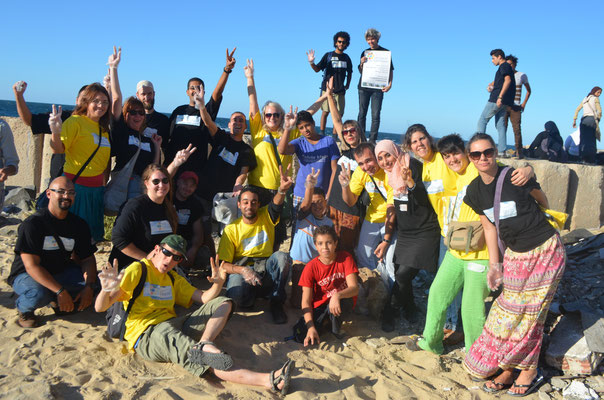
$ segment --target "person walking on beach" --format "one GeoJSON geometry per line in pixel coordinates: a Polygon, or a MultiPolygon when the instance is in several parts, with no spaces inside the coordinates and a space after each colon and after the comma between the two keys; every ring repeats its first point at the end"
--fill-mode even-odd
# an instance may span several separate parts
{"type": "Polygon", "coordinates": [[[588,163],[595,163],[597,151],[596,140],[600,141],[600,135],[599,122],[602,116],[602,111],[599,99],[602,92],[601,87],[595,86],[576,109],[573,121],[573,128],[576,128],[576,122],[579,111],[583,108],[583,115],[580,122],[580,139],[579,150],[581,161],[588,163]]]}
{"type": "Polygon", "coordinates": [[[393,72],[394,68],[391,60],[390,69],[390,73],[388,85],[381,89],[377,89],[361,87],[362,74],[363,70],[363,65],[367,60],[367,56],[366,52],[371,51],[389,51],[378,44],[382,34],[374,28],[369,28],[365,33],[365,39],[370,47],[361,53],[360,63],[358,68],[361,75],[358,86],[359,100],[359,112],[357,121],[366,133],[366,115],[371,101],[371,129],[369,137],[369,141],[375,143],[377,141],[380,122],[381,107],[384,94],[392,88],[393,72]]]}
{"type": "MultiPolygon", "coordinates": [[[[506,58],[506,62],[513,68],[515,83],[515,91],[514,104],[508,108],[509,120],[511,122],[514,134],[516,151],[515,156],[520,159],[524,159],[523,150],[521,128],[521,117],[532,91],[526,74],[516,70],[518,58],[510,54],[506,58]],[[526,96],[522,102],[522,89],[523,85],[526,89],[526,96]]],[[[506,125],[507,127],[508,118],[506,118],[506,125]]]]}
{"type": "MultiPolygon", "coordinates": [[[[317,65],[315,62],[315,53],[312,49],[307,52],[307,56],[311,67],[315,72],[324,71],[323,79],[321,85],[321,95],[326,91],[326,84],[333,76],[333,92],[338,110],[341,116],[344,114],[345,104],[345,93],[350,87],[352,72],[352,62],[349,56],[344,52],[348,47],[350,43],[350,36],[347,32],[341,31],[335,34],[333,39],[335,50],[325,53],[317,65]]],[[[320,131],[324,135],[327,118],[329,114],[329,104],[325,100],[322,105],[322,113],[320,123],[320,131]]]]}
{"type": "Polygon", "coordinates": [[[500,156],[503,157],[506,149],[506,132],[507,128],[506,123],[508,107],[514,105],[515,91],[516,86],[513,69],[506,61],[504,52],[500,49],[495,49],[490,52],[492,64],[498,67],[494,80],[489,84],[487,90],[490,91],[490,96],[488,101],[484,108],[478,121],[476,131],[479,133],[485,133],[487,125],[491,118],[495,116],[495,123],[499,136],[497,148],[500,156]]]}

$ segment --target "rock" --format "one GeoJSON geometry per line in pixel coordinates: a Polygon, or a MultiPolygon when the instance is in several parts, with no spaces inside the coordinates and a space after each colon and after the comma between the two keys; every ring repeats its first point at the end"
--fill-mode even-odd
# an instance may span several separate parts
{"type": "Polygon", "coordinates": [[[27,202],[31,202],[32,198],[28,192],[25,188],[17,187],[17,188],[10,190],[5,197],[4,205],[18,205],[21,201],[27,202]]]}
{"type": "Polygon", "coordinates": [[[364,314],[366,313],[371,316],[376,320],[379,320],[387,298],[387,290],[378,272],[364,267],[359,268],[359,278],[360,282],[359,293],[357,300],[357,304],[355,308],[358,308],[357,312],[364,314]]]}
{"type": "Polygon", "coordinates": [[[371,338],[366,340],[365,339],[365,343],[371,347],[376,348],[378,348],[383,346],[387,343],[381,338],[371,338]]]}
{"type": "Polygon", "coordinates": [[[552,385],[549,383],[545,383],[539,388],[539,392],[541,392],[548,393],[553,391],[552,385]]]}
{"type": "Polygon", "coordinates": [[[586,380],[590,387],[594,389],[596,392],[600,393],[604,393],[604,377],[600,375],[598,376],[593,376],[586,379],[586,380]]]}
{"type": "Polygon", "coordinates": [[[565,388],[562,393],[565,400],[597,400],[600,398],[594,390],[589,388],[579,380],[573,380],[570,385],[565,388]]]}
{"type": "Polygon", "coordinates": [[[552,377],[550,380],[551,386],[558,389],[562,389],[566,387],[568,383],[564,380],[558,377],[552,377]]]}
{"type": "Polygon", "coordinates": [[[549,400],[552,398],[545,392],[539,391],[538,394],[539,400],[549,400]]]}

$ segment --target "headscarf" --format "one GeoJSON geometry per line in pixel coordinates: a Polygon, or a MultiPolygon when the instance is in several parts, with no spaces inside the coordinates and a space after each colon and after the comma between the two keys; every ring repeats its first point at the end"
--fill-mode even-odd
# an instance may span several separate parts
{"type": "Polygon", "coordinates": [[[404,166],[409,168],[410,158],[409,153],[401,151],[400,147],[390,140],[380,140],[375,147],[375,155],[377,159],[381,152],[385,152],[395,157],[396,161],[391,172],[385,171],[388,178],[388,183],[392,188],[395,195],[403,194],[407,193],[407,186],[401,175],[401,168],[404,166]]]}
{"type": "Polygon", "coordinates": [[[556,124],[552,121],[549,121],[545,123],[545,129],[550,135],[552,139],[557,141],[562,144],[563,142],[562,138],[556,124]]]}
{"type": "Polygon", "coordinates": [[[590,91],[591,92],[587,95],[589,96],[590,95],[595,95],[595,93],[602,90],[600,87],[596,86],[590,91]]]}

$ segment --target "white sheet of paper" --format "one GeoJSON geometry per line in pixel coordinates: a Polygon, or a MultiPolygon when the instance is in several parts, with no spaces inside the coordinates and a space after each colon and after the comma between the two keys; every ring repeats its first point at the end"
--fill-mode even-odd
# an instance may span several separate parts
{"type": "Polygon", "coordinates": [[[367,61],[363,65],[363,69],[361,81],[361,87],[365,88],[380,89],[385,87],[388,85],[390,76],[391,56],[391,51],[376,50],[367,50],[365,53],[365,57],[367,57],[367,61]]]}

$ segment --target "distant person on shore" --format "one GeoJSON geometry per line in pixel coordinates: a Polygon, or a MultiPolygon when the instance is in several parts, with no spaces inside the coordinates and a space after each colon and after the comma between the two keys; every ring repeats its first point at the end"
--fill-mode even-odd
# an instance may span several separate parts
{"type": "MultiPolygon", "coordinates": [[[[520,159],[524,158],[523,153],[523,150],[521,128],[521,117],[529,98],[531,95],[531,88],[529,84],[527,74],[515,70],[519,59],[511,54],[506,57],[506,62],[511,65],[514,73],[515,85],[515,91],[514,104],[508,108],[509,120],[511,121],[514,134],[516,151],[515,156],[520,159]],[[526,95],[523,102],[522,99],[522,89],[523,85],[526,89],[526,95]]],[[[506,117],[506,126],[508,121],[506,117]]]]}
{"type": "Polygon", "coordinates": [[[483,110],[478,122],[477,127],[477,133],[485,133],[487,125],[491,118],[495,116],[495,124],[499,135],[498,146],[499,157],[505,157],[506,143],[507,118],[508,108],[514,105],[516,83],[512,66],[506,62],[505,53],[500,49],[495,49],[490,52],[493,65],[498,66],[494,81],[489,84],[487,89],[490,93],[489,99],[483,110]]]}
{"type": "Polygon", "coordinates": [[[580,162],[580,152],[579,148],[580,140],[580,129],[577,129],[567,137],[564,143],[564,147],[567,157],[568,162],[580,162]]]}
{"type": "Polygon", "coordinates": [[[19,159],[17,151],[15,147],[13,134],[7,122],[0,118],[0,212],[3,208],[4,202],[4,183],[10,175],[11,176],[16,175],[18,171],[19,159]]]}
{"type": "Polygon", "coordinates": [[[390,73],[388,85],[381,89],[377,89],[361,87],[361,83],[363,70],[363,65],[367,60],[367,56],[366,52],[371,51],[389,51],[378,44],[382,34],[374,28],[369,28],[365,33],[365,39],[370,47],[361,53],[360,63],[358,68],[361,75],[358,86],[359,100],[359,112],[357,120],[365,133],[366,131],[366,115],[371,101],[371,128],[369,137],[369,141],[375,144],[378,138],[378,134],[380,123],[380,117],[384,93],[388,92],[392,86],[394,66],[391,60],[390,73]]]}
{"type": "Polygon", "coordinates": [[[180,235],[171,234],[154,246],[153,250],[139,261],[135,261],[119,274],[117,265],[107,264],[99,275],[102,289],[95,302],[95,311],[104,312],[117,301],[127,302],[135,301],[125,323],[126,329],[124,337],[129,347],[145,360],[178,364],[193,375],[201,377],[207,372],[211,372],[220,379],[231,382],[264,387],[277,393],[286,394],[288,389],[294,363],[289,359],[281,369],[267,373],[259,373],[243,369],[233,369],[232,357],[219,349],[213,341],[220,334],[232,313],[232,300],[219,295],[226,278],[226,273],[218,259],[212,261],[212,273],[208,280],[212,285],[208,290],[203,291],[191,285],[179,275],[171,272],[185,256],[187,243],[180,235]],[[190,307],[193,302],[200,304],[197,310],[177,318],[175,305],[190,307]],[[131,300],[135,289],[145,272],[145,288],[136,300],[131,300]]]}
{"type": "Polygon", "coordinates": [[[583,108],[583,115],[580,124],[580,141],[579,145],[580,157],[583,162],[594,164],[596,161],[597,147],[596,140],[600,141],[601,136],[600,133],[599,122],[602,116],[602,111],[599,99],[602,92],[601,87],[595,86],[576,109],[573,121],[573,128],[576,128],[576,122],[579,111],[583,108]]]}
{"type": "MultiPolygon", "coordinates": [[[[33,135],[42,134],[51,134],[49,123],[49,119],[50,113],[42,113],[32,114],[24,98],[24,93],[28,86],[26,82],[22,81],[18,81],[13,86],[17,109],[19,116],[25,125],[30,126],[33,135]]],[[[65,153],[54,153],[51,155],[50,174],[50,181],[62,174],[65,157],[65,153]]],[[[63,122],[71,116],[73,110],[62,110],[61,118],[63,122]]],[[[75,102],[77,108],[81,94],[88,85],[83,85],[80,89],[75,102]]]]}
{"type": "Polygon", "coordinates": [[[96,247],[92,245],[90,231],[85,221],[81,218],[69,211],[76,195],[73,183],[66,177],[58,177],[53,180],[46,192],[49,199],[48,208],[38,211],[27,219],[19,226],[14,259],[8,281],[17,295],[16,306],[19,313],[18,325],[28,329],[39,325],[34,311],[51,303],[56,313],[85,310],[92,303],[94,294],[93,289],[97,275],[95,256],[96,247]]]}
{"type": "Polygon", "coordinates": [[[355,304],[357,295],[359,291],[358,280],[358,269],[353,258],[348,252],[336,251],[338,239],[334,229],[330,226],[320,226],[313,232],[313,240],[319,254],[305,266],[299,281],[299,285],[302,289],[302,306],[303,316],[294,328],[298,336],[303,339],[304,346],[320,344],[319,334],[327,328],[340,339],[342,319],[350,315],[355,304]]]}
{"type": "Polygon", "coordinates": [[[527,150],[527,154],[532,158],[541,159],[557,162],[562,162],[566,161],[562,138],[556,124],[552,121],[547,121],[544,126],[545,130],[538,134],[527,150]]]}
{"type": "MultiPolygon", "coordinates": [[[[326,84],[333,76],[333,93],[340,116],[344,114],[345,106],[345,95],[350,86],[352,74],[352,62],[349,56],[344,52],[348,47],[350,43],[350,36],[347,32],[341,31],[335,34],[333,38],[333,45],[336,50],[325,53],[317,65],[315,62],[315,53],[312,49],[307,52],[307,56],[311,67],[315,72],[324,71],[323,78],[320,89],[322,94],[326,91],[326,84]]],[[[322,105],[322,113],[320,123],[320,127],[321,135],[325,133],[326,124],[329,113],[329,104],[325,100],[322,105]]]]}
{"type": "Polygon", "coordinates": [[[170,121],[168,117],[163,114],[158,112],[154,109],[155,99],[155,92],[153,84],[147,80],[142,80],[137,83],[136,92],[136,98],[142,102],[145,112],[145,123],[146,127],[152,130],[154,129],[157,134],[162,138],[162,148],[166,146],[169,140],[170,121]]]}

